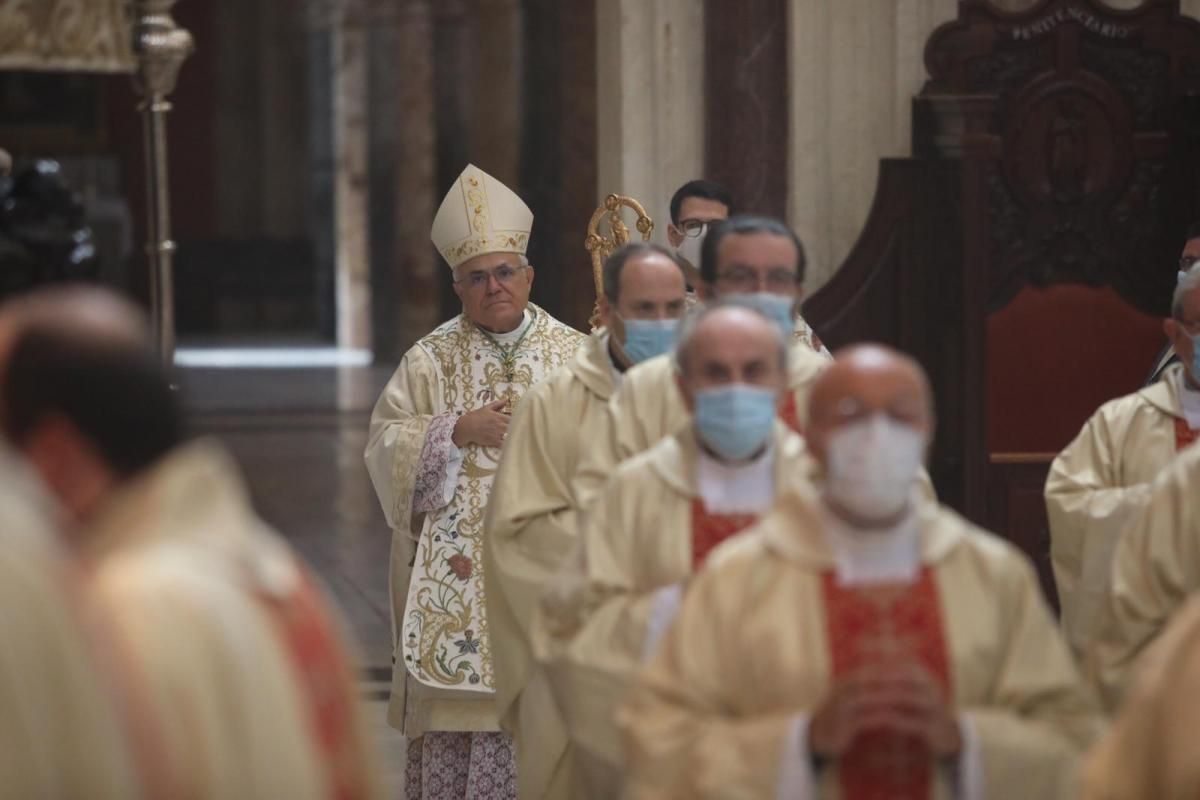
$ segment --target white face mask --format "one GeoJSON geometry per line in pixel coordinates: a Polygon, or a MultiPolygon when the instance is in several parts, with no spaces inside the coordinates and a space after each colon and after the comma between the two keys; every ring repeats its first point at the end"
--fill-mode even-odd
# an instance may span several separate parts
{"type": "Polygon", "coordinates": [[[884,520],[899,514],[907,504],[923,460],[926,441],[920,432],[881,413],[876,414],[843,427],[830,436],[827,445],[827,479],[826,490],[832,500],[853,514],[866,520],[884,520]]]}
{"type": "Polygon", "coordinates": [[[704,239],[707,234],[707,224],[704,230],[699,236],[689,237],[685,236],[681,244],[676,250],[677,254],[688,261],[698,272],[700,268],[701,256],[701,252],[704,239]]]}

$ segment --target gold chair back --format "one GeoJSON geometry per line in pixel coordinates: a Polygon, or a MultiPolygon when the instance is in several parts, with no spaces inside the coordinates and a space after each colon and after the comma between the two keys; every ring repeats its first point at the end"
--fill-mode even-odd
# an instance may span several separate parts
{"type": "Polygon", "coordinates": [[[622,218],[623,209],[628,208],[638,215],[635,226],[644,241],[649,241],[655,224],[641,203],[632,198],[610,193],[593,214],[588,225],[585,246],[591,260],[596,298],[596,302],[590,322],[593,329],[599,326],[598,300],[603,296],[603,263],[614,250],[630,241],[631,231],[622,218]]]}

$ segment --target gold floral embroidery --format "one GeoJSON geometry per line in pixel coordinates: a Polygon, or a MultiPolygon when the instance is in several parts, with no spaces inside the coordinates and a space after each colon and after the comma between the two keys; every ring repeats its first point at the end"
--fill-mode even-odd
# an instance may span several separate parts
{"type": "MultiPolygon", "coordinates": [[[[454,498],[448,506],[428,515],[421,537],[409,589],[402,644],[404,663],[415,679],[429,686],[476,691],[493,691],[494,683],[490,642],[484,602],[483,570],[479,568],[486,503],[500,454],[499,449],[466,447],[454,498]]],[[[511,394],[518,398],[552,370],[567,362],[586,338],[531,304],[534,320],[509,371],[504,369],[497,351],[478,329],[460,317],[446,323],[419,344],[430,356],[440,376],[442,408],[438,412],[465,412],[491,400],[511,394]]]]}

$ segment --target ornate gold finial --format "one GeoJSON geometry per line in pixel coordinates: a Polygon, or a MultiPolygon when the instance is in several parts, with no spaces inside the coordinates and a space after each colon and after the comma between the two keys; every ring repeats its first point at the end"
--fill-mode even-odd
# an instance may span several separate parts
{"type": "Polygon", "coordinates": [[[641,203],[632,198],[615,194],[609,194],[602,205],[596,209],[589,222],[584,246],[591,258],[597,304],[589,321],[593,329],[599,326],[598,300],[603,296],[603,263],[614,250],[630,241],[630,232],[622,217],[622,210],[630,207],[638,216],[635,226],[644,241],[649,241],[654,228],[654,223],[641,203]],[[601,233],[600,226],[607,220],[609,235],[601,233]]]}

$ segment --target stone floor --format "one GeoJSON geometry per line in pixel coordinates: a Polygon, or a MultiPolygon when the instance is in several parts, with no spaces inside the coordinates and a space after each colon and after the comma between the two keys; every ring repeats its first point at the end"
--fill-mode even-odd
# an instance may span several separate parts
{"type": "Polygon", "coordinates": [[[369,411],[391,371],[360,367],[335,368],[241,369],[184,368],[178,379],[197,434],[216,437],[225,443],[240,463],[259,513],[291,542],[324,581],[338,603],[361,648],[364,698],[391,788],[390,797],[402,797],[404,739],[385,722],[387,677],[390,673],[391,632],[387,580],[390,534],[362,462],[369,411]]]}

